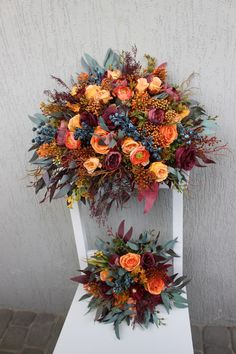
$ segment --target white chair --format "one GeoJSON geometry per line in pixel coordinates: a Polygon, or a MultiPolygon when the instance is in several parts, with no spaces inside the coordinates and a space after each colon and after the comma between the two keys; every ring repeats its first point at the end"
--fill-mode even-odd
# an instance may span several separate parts
{"type": "MultiPolygon", "coordinates": [[[[115,333],[111,324],[102,324],[94,322],[94,312],[87,314],[87,300],[79,302],[79,298],[84,294],[83,287],[79,285],[75,295],[53,354],[114,354],[142,354],[146,353],[161,354],[193,354],[191,331],[188,308],[181,309],[173,308],[168,315],[164,308],[161,311],[161,315],[165,320],[166,326],[160,326],[158,329],[155,325],[151,325],[148,329],[143,330],[137,325],[134,330],[126,324],[120,327],[121,340],[116,339],[115,333]]],[[[174,260],[174,273],[183,274],[182,266],[183,246],[183,195],[175,190],[172,190],[172,204],[173,238],[179,237],[175,249],[176,253],[181,257],[174,260]]],[[[71,211],[71,217],[74,231],[77,250],[81,268],[86,266],[85,260],[88,254],[87,241],[81,220],[79,207],[75,205],[71,211]]]]}

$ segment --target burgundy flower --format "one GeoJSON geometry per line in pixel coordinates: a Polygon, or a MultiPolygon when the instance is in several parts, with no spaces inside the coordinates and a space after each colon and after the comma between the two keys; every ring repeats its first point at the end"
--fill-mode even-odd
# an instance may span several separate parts
{"type": "Polygon", "coordinates": [[[155,108],[151,109],[148,113],[148,119],[151,123],[156,124],[162,124],[164,120],[165,116],[165,114],[163,110],[155,108]]]}
{"type": "Polygon", "coordinates": [[[115,254],[113,254],[109,257],[108,262],[110,266],[118,266],[119,264],[119,257],[120,259],[119,255],[115,254]]]}
{"type": "Polygon", "coordinates": [[[134,300],[139,301],[144,297],[146,291],[145,290],[143,286],[137,285],[132,287],[131,287],[130,291],[131,295],[134,300]]]}
{"type": "Polygon", "coordinates": [[[83,123],[83,122],[89,125],[90,126],[94,127],[97,126],[98,122],[97,124],[97,118],[91,113],[86,111],[81,113],[80,118],[81,123],[83,123]]]}
{"type": "Polygon", "coordinates": [[[103,118],[105,123],[110,130],[114,130],[115,128],[114,124],[112,122],[109,117],[114,114],[117,113],[117,108],[115,104],[111,104],[113,105],[108,106],[105,110],[102,115],[102,119],[103,118]]]}
{"type": "Polygon", "coordinates": [[[171,96],[174,101],[180,101],[180,95],[178,91],[173,87],[171,86],[165,85],[164,88],[164,92],[165,92],[170,96],[171,96]]]}
{"type": "Polygon", "coordinates": [[[121,162],[121,154],[119,152],[113,151],[107,154],[105,161],[105,169],[110,171],[114,170],[118,168],[121,162]]]}
{"type": "Polygon", "coordinates": [[[175,155],[176,161],[176,167],[189,171],[196,165],[196,152],[194,148],[194,147],[189,146],[191,147],[179,147],[176,151],[175,155]]]}
{"type": "Polygon", "coordinates": [[[147,252],[143,254],[141,260],[141,264],[145,269],[149,268],[154,267],[156,262],[155,261],[154,255],[150,252],[147,252]]]}

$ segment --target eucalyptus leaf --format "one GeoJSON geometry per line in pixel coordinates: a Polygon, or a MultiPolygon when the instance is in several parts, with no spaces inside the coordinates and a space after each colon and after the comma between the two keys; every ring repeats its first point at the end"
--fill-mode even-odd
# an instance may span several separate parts
{"type": "Polygon", "coordinates": [[[56,194],[53,199],[58,199],[64,197],[71,189],[72,188],[70,184],[67,184],[61,188],[56,194]]]}

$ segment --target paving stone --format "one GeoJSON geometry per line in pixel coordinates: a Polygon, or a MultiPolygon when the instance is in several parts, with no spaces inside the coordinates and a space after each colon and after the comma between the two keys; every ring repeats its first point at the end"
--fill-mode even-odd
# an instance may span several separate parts
{"type": "Polygon", "coordinates": [[[213,347],[222,348],[226,348],[230,347],[231,339],[230,333],[227,327],[217,326],[208,326],[204,328],[203,333],[203,339],[205,348],[213,346],[213,347]]]}
{"type": "Polygon", "coordinates": [[[36,315],[34,312],[26,311],[16,311],[13,316],[11,323],[11,325],[22,326],[29,326],[32,322],[34,319],[36,315]]]}
{"type": "Polygon", "coordinates": [[[236,327],[233,328],[233,327],[229,330],[231,330],[232,336],[232,346],[235,352],[236,352],[236,327]]]}
{"type": "Polygon", "coordinates": [[[50,336],[48,345],[45,354],[52,354],[54,349],[59,336],[64,323],[65,319],[64,317],[60,316],[57,321],[54,325],[51,331],[51,335],[50,336]]]}
{"type": "Polygon", "coordinates": [[[21,350],[23,347],[24,341],[28,330],[27,329],[23,327],[9,326],[6,332],[0,345],[0,348],[7,349],[17,350],[21,350]]]}
{"type": "Polygon", "coordinates": [[[2,337],[12,317],[13,313],[11,310],[6,310],[2,309],[1,311],[0,309],[0,338],[2,337]]]}
{"type": "Polygon", "coordinates": [[[51,321],[50,323],[34,324],[30,327],[26,340],[26,344],[29,346],[36,347],[43,347],[47,345],[50,336],[50,332],[53,326],[53,324],[51,321]]]}
{"type": "Polygon", "coordinates": [[[15,352],[12,351],[8,352],[10,351],[0,350],[0,354],[18,354],[18,353],[14,351],[15,352]]]}
{"type": "Polygon", "coordinates": [[[233,350],[229,348],[221,348],[214,346],[212,346],[205,349],[204,354],[234,354],[233,350]]]}
{"type": "Polygon", "coordinates": [[[192,325],[191,328],[193,342],[193,346],[195,350],[201,351],[203,348],[202,334],[202,330],[200,326],[194,325],[192,325]]]}
{"type": "Polygon", "coordinates": [[[34,320],[33,324],[35,324],[39,325],[47,323],[51,323],[55,320],[57,316],[53,314],[41,313],[39,314],[37,314],[34,320]]]}
{"type": "Polygon", "coordinates": [[[20,353],[23,354],[44,354],[44,352],[42,350],[34,348],[24,348],[24,350],[20,353]]]}

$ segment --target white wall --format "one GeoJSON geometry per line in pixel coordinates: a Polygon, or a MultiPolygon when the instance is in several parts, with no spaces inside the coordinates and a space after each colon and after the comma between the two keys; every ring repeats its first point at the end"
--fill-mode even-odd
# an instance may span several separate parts
{"type": "MultiPolygon", "coordinates": [[[[185,197],[185,258],[185,271],[193,278],[189,290],[191,316],[194,321],[229,323],[236,320],[235,282],[236,246],[235,150],[236,44],[236,2],[229,0],[66,0],[0,0],[0,94],[1,128],[0,151],[1,180],[0,187],[0,234],[1,238],[0,259],[0,306],[60,312],[67,310],[75,289],[69,278],[78,267],[69,215],[68,211],[62,202],[40,205],[32,190],[26,187],[29,182],[26,171],[29,167],[27,163],[29,156],[27,150],[32,135],[31,124],[27,119],[27,114],[37,112],[43,89],[52,88],[54,84],[50,79],[50,73],[69,81],[70,75],[80,70],[80,55],[86,51],[101,61],[108,47],[115,49],[128,49],[136,42],[140,57],[147,52],[157,57],[159,62],[168,61],[170,76],[174,82],[180,82],[193,71],[199,73],[193,85],[199,87],[195,95],[201,100],[212,115],[219,114],[221,118],[219,133],[223,140],[229,143],[232,152],[221,158],[216,166],[197,170],[192,175],[189,192],[185,197]]],[[[171,226],[167,225],[169,200],[167,195],[161,197],[158,211],[154,210],[150,216],[139,220],[143,211],[137,205],[132,213],[135,224],[160,228],[166,237],[171,226]]],[[[94,236],[99,234],[96,224],[85,219],[86,223],[94,236]]],[[[113,211],[113,225],[120,222],[113,211]]]]}

